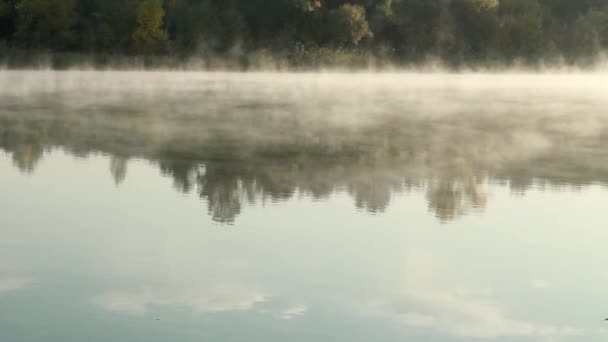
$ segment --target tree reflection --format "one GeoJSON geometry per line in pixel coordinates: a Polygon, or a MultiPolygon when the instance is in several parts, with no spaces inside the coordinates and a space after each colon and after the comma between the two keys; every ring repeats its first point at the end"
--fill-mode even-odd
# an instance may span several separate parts
{"type": "Polygon", "coordinates": [[[111,156],[110,159],[110,171],[114,180],[116,185],[120,185],[125,179],[127,174],[127,168],[128,158],[115,156],[111,156]]]}
{"type": "Polygon", "coordinates": [[[241,213],[243,188],[242,184],[249,180],[240,174],[240,168],[234,168],[229,165],[220,164],[206,166],[204,174],[200,174],[198,178],[199,192],[201,198],[206,199],[209,213],[215,221],[223,223],[233,223],[238,215],[241,213]]]}
{"type": "MultiPolygon", "coordinates": [[[[0,112],[0,148],[10,153],[16,167],[24,173],[32,173],[46,151],[57,147],[80,157],[99,152],[110,155],[109,169],[116,184],[121,184],[127,176],[128,162],[131,158],[145,159],[158,166],[163,175],[171,178],[177,191],[197,194],[206,203],[209,214],[216,222],[232,224],[249,204],[287,201],[298,195],[322,201],[338,193],[349,193],[358,209],[371,213],[383,213],[396,194],[415,191],[425,192],[429,210],[440,222],[448,223],[470,213],[484,211],[489,203],[485,185],[496,182],[509,186],[513,192],[523,194],[542,183],[545,188],[578,187],[593,183],[608,184],[608,150],[603,139],[589,139],[585,136],[539,124],[548,120],[541,111],[529,116],[511,114],[503,125],[479,109],[431,120],[417,113],[418,107],[402,108],[389,102],[379,109],[371,105],[368,114],[358,120],[344,118],[345,109],[332,111],[325,97],[317,97],[316,107],[300,102],[290,102],[279,96],[261,101],[255,96],[208,91],[203,99],[179,96],[162,101],[153,96],[134,94],[110,105],[104,102],[85,106],[68,98],[54,100],[39,95],[24,101],[19,97],[0,93],[0,102],[12,104],[0,112]]],[[[601,120],[597,133],[603,138],[608,123],[601,120]]]]}
{"type": "Polygon", "coordinates": [[[44,153],[43,147],[37,144],[19,144],[12,152],[12,158],[15,166],[21,171],[27,173],[32,173],[39,162],[42,158],[44,153]]]}
{"type": "Polygon", "coordinates": [[[482,182],[474,179],[463,182],[462,180],[447,179],[438,181],[438,182],[429,184],[427,191],[427,197],[429,209],[440,221],[446,223],[455,220],[472,211],[481,212],[485,210],[487,205],[487,195],[484,190],[482,182]]]}

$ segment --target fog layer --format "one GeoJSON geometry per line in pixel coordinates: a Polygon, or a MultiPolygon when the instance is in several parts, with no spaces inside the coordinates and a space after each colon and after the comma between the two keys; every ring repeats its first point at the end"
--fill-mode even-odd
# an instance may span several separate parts
{"type": "Polygon", "coordinates": [[[342,191],[350,193],[359,208],[373,212],[383,212],[395,193],[412,190],[426,191],[430,210],[445,223],[471,211],[483,211],[487,205],[487,184],[502,184],[521,194],[530,188],[572,189],[608,182],[608,122],[606,88],[603,75],[583,74],[335,74],[226,73],[100,72],[26,72],[0,71],[0,148],[11,154],[16,166],[24,172],[34,172],[37,162],[49,151],[60,148],[80,157],[97,152],[111,156],[110,169],[118,184],[128,176],[128,159],[141,157],[157,165],[162,173],[173,178],[177,189],[187,192],[195,191],[207,200],[210,214],[219,222],[233,222],[247,202],[286,200],[298,194],[320,199],[342,191]]]}

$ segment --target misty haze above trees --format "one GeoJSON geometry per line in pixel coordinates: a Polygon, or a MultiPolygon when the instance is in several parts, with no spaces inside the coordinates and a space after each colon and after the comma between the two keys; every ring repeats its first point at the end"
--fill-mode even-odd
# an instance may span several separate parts
{"type": "Polygon", "coordinates": [[[290,65],[364,64],[371,60],[399,63],[415,63],[436,57],[450,64],[560,62],[586,64],[596,61],[608,44],[608,0],[253,0],[0,0],[0,56],[21,51],[32,53],[73,53],[86,54],[168,56],[176,59],[193,57],[234,59],[245,66],[263,61],[284,61],[290,65]]]}

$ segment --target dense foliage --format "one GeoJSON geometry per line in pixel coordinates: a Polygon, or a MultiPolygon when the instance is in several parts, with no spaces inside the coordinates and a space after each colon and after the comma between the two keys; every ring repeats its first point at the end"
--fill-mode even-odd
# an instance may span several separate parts
{"type": "Polygon", "coordinates": [[[531,64],[561,62],[572,64],[590,64],[597,60],[608,45],[608,0],[0,0],[0,53],[7,55],[18,51],[30,53],[70,53],[113,56],[151,56],[175,59],[196,58],[207,61],[236,61],[239,65],[248,66],[282,62],[288,65],[313,65],[362,64],[378,61],[400,64],[428,61],[430,57],[452,65],[499,64],[527,63],[531,64]]]}

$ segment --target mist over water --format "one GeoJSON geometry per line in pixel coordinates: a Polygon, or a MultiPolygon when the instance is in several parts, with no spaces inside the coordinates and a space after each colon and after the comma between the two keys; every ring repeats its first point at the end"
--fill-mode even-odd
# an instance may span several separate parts
{"type": "Polygon", "coordinates": [[[429,210],[442,222],[449,222],[469,213],[482,213],[492,205],[487,186],[505,187],[515,194],[525,194],[529,189],[576,190],[608,182],[608,152],[605,148],[608,118],[605,76],[601,74],[432,74],[253,73],[34,71],[5,71],[0,74],[0,147],[10,154],[15,166],[25,173],[33,173],[41,159],[59,149],[81,157],[98,154],[109,156],[108,168],[119,185],[128,175],[130,159],[144,159],[156,166],[163,175],[171,177],[177,191],[197,193],[205,201],[211,216],[219,222],[233,223],[249,203],[286,201],[301,196],[319,200],[347,192],[359,209],[372,213],[383,213],[397,194],[410,191],[425,193],[429,210]]]}
{"type": "Polygon", "coordinates": [[[605,342],[608,295],[605,205],[608,199],[608,92],[604,74],[448,73],[264,73],[37,71],[1,71],[0,84],[0,339],[29,342],[300,341],[412,341],[605,342]]]}

